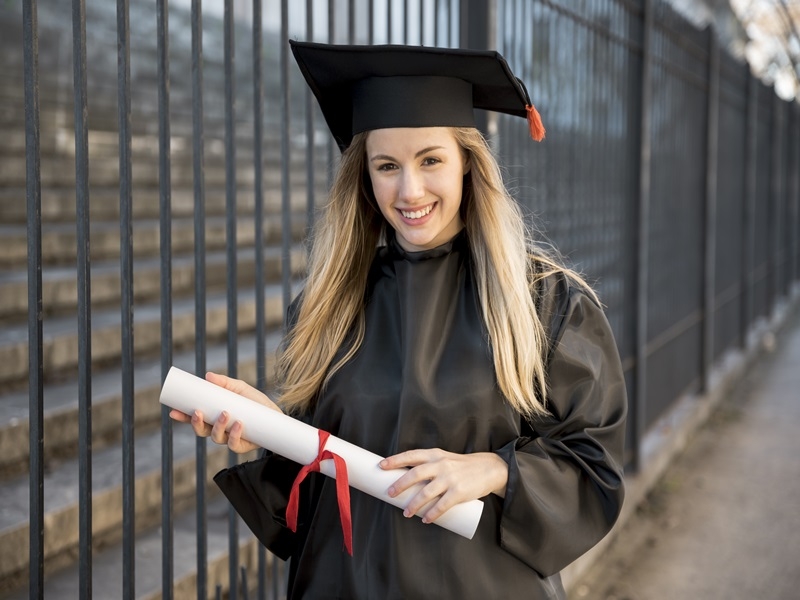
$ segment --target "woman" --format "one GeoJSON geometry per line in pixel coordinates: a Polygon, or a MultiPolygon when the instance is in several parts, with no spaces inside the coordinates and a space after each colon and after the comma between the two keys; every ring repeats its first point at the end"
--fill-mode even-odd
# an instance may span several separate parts
{"type": "MultiPolygon", "coordinates": [[[[623,500],[622,459],[626,405],[625,388],[614,338],[596,298],[581,279],[534,246],[528,235],[520,211],[505,189],[496,160],[473,122],[473,106],[530,116],[532,134],[543,134],[524,88],[498,54],[395,46],[373,48],[292,43],[293,51],[343,152],[328,204],[315,228],[306,286],[289,311],[288,331],[279,359],[280,407],[243,382],[210,373],[207,379],[385,457],[381,468],[410,468],[387,492],[393,496],[416,484],[422,484],[404,511],[353,490],[351,497],[354,555],[343,552],[334,480],[318,475],[302,485],[297,533],[286,528],[286,500],[300,466],[273,454],[224,471],[214,478],[260,540],[275,554],[291,561],[289,598],[565,598],[558,572],[602,538],[616,521],[623,500]],[[454,504],[478,498],[486,504],[475,536],[471,541],[431,524],[454,504]]],[[[211,427],[196,412],[191,419],[195,432],[242,453],[253,449],[240,422],[230,424],[225,414],[211,427]]]]}

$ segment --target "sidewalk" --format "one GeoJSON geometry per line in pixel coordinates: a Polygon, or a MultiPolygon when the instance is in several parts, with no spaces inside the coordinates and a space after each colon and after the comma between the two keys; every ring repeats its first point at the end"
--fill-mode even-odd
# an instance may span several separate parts
{"type": "Polygon", "coordinates": [[[779,334],[774,349],[760,358],[712,415],[621,530],[603,556],[571,588],[570,600],[752,600],[790,600],[800,598],[800,311],[794,311],[779,334]]]}

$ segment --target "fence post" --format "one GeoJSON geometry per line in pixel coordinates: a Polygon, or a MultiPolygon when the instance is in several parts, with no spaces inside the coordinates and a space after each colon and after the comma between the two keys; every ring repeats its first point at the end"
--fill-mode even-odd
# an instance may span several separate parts
{"type": "Polygon", "coordinates": [[[791,105],[792,123],[789,139],[793,145],[793,162],[789,167],[788,172],[792,174],[793,183],[791,195],[792,209],[790,229],[792,237],[790,264],[790,293],[793,287],[794,282],[800,279],[800,105],[796,102],[791,105]]]}
{"type": "MultiPolygon", "coordinates": [[[[497,0],[461,0],[459,10],[459,46],[466,49],[477,50],[488,50],[497,48],[496,26],[497,0]]],[[[496,114],[491,116],[485,111],[476,111],[476,126],[484,135],[488,137],[490,118],[496,118],[496,114]]]]}
{"type": "Polygon", "coordinates": [[[714,330],[715,308],[716,267],[717,201],[719,97],[720,79],[720,52],[718,39],[714,27],[710,25],[707,30],[708,36],[708,93],[707,116],[706,170],[704,241],[703,334],[701,361],[701,392],[709,391],[709,379],[714,357],[714,330]]]}
{"type": "Polygon", "coordinates": [[[640,96],[640,128],[638,228],[637,269],[636,281],[637,303],[635,331],[635,383],[634,400],[632,408],[633,423],[632,458],[634,472],[641,469],[641,444],[645,429],[645,409],[647,386],[647,356],[649,229],[651,166],[651,142],[650,127],[652,104],[652,76],[651,41],[654,27],[653,10],[653,0],[643,0],[642,74],[640,96]]]}
{"type": "Polygon", "coordinates": [[[133,309],[134,297],[133,270],[132,153],[131,110],[130,36],[130,12],[128,0],[117,0],[116,12],[117,20],[117,80],[119,152],[120,274],[120,309],[122,420],[122,512],[122,599],[130,600],[134,599],[135,561],[135,468],[134,357],[133,309]]]}
{"type": "Polygon", "coordinates": [[[755,206],[757,191],[757,146],[758,124],[758,87],[756,79],[748,68],[747,75],[746,131],[745,176],[745,194],[743,222],[744,226],[741,261],[742,294],[741,313],[742,348],[746,349],[748,342],[748,334],[752,316],[754,312],[753,270],[754,262],[755,224],[755,206]]]}
{"type": "MultiPolygon", "coordinates": [[[[161,324],[161,383],[165,380],[172,363],[173,334],[172,313],[172,260],[171,209],[171,162],[169,105],[170,107],[168,0],[157,0],[158,93],[159,175],[160,294],[161,324]]],[[[173,589],[173,500],[174,485],[173,474],[173,430],[168,408],[163,406],[161,411],[162,489],[161,531],[162,545],[162,599],[171,600],[173,589]]]]}
{"type": "Polygon", "coordinates": [[[23,2],[23,55],[26,155],[26,203],[28,283],[28,358],[29,430],[30,461],[29,470],[29,598],[43,598],[44,566],[44,503],[43,384],[42,256],[39,97],[38,66],[38,21],[36,0],[23,2]]]}
{"type": "Polygon", "coordinates": [[[769,316],[773,315],[781,295],[781,263],[782,235],[781,220],[783,216],[783,202],[782,167],[784,156],[782,150],[781,138],[783,127],[783,101],[773,91],[772,102],[773,106],[772,113],[771,151],[770,196],[769,200],[772,209],[770,215],[771,219],[769,224],[770,232],[768,239],[772,241],[772,246],[769,252],[769,257],[771,278],[769,290],[770,295],[769,316]]]}

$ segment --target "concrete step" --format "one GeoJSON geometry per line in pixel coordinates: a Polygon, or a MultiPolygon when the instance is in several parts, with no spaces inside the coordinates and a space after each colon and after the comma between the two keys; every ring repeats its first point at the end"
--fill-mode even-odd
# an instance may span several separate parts
{"type": "MultiPolygon", "coordinates": [[[[228,590],[229,564],[228,501],[222,497],[216,496],[208,500],[206,513],[207,543],[208,600],[214,599],[217,584],[225,598],[228,590]]],[[[176,516],[174,520],[173,537],[174,578],[173,597],[177,600],[197,600],[196,545],[196,512],[193,508],[176,516]]],[[[137,534],[135,544],[135,597],[142,600],[161,600],[162,563],[161,528],[152,528],[137,534]]],[[[92,585],[93,597],[101,599],[122,598],[123,594],[122,580],[123,576],[122,551],[119,543],[92,554],[92,585]]],[[[75,564],[47,575],[44,585],[44,596],[50,600],[72,600],[79,596],[79,572],[75,564]]],[[[254,597],[257,581],[258,543],[244,523],[238,519],[239,566],[246,568],[250,597],[254,597]]],[[[269,591],[275,586],[282,598],[288,576],[288,565],[267,553],[267,582],[269,591]]],[[[27,590],[22,588],[1,597],[9,600],[28,600],[27,590]]],[[[239,597],[245,597],[240,591],[239,597]]]]}
{"type": "MultiPolygon", "coordinates": [[[[50,266],[42,268],[42,288],[43,312],[46,317],[75,312],[77,307],[78,287],[75,266],[50,266]]],[[[0,271],[0,323],[26,322],[28,305],[27,271],[0,271]]],[[[113,304],[117,307],[120,301],[120,267],[118,262],[106,261],[91,266],[91,293],[92,309],[97,310],[113,304]]],[[[138,303],[158,299],[160,292],[160,278],[161,266],[159,257],[144,257],[135,260],[133,281],[134,301],[138,303]]],[[[195,276],[194,255],[182,255],[172,258],[172,290],[175,298],[194,294],[195,276]]],[[[224,251],[206,253],[206,290],[213,291],[224,289],[227,283],[227,257],[224,251]]],[[[252,286],[255,281],[255,248],[241,248],[237,253],[237,278],[239,287],[252,286]]],[[[268,246],[264,251],[264,269],[265,281],[281,281],[281,248],[268,246]]],[[[294,276],[301,276],[306,265],[306,252],[302,246],[296,245],[292,251],[290,260],[294,276]]]]}
{"type": "MultiPolygon", "coordinates": [[[[76,455],[79,437],[78,381],[70,381],[46,384],[43,391],[44,456],[45,462],[76,455]]],[[[27,388],[7,393],[0,397],[0,478],[27,472],[29,461],[29,401],[27,388]]],[[[95,371],[92,378],[92,442],[95,447],[116,443],[122,435],[122,371],[120,366],[95,371]]],[[[160,408],[158,400],[162,383],[160,358],[143,359],[136,359],[134,367],[134,426],[145,428],[153,425],[160,420],[160,408]]],[[[252,334],[239,336],[237,347],[237,377],[255,385],[258,379],[257,366],[256,337],[252,334]]],[[[225,344],[208,344],[206,351],[207,370],[227,373],[227,348],[225,344]]],[[[279,331],[271,330],[265,337],[266,374],[268,385],[273,386],[274,358],[281,336],[279,331]]],[[[195,353],[193,348],[173,353],[172,364],[189,372],[195,372],[195,353]]]]}
{"type": "MultiPolygon", "coordinates": [[[[58,154],[40,157],[40,178],[42,186],[67,187],[75,184],[75,157],[58,154]]],[[[96,156],[90,159],[89,168],[89,184],[93,186],[104,186],[108,187],[119,185],[119,159],[115,153],[107,156],[96,156]]],[[[26,182],[26,158],[24,154],[17,153],[4,156],[0,162],[0,185],[5,186],[24,187],[26,182]]],[[[158,156],[143,156],[132,162],[132,183],[134,187],[158,187],[160,179],[158,156]]],[[[193,166],[189,160],[170,160],[170,179],[172,187],[191,187],[194,181],[193,166]]],[[[226,183],[226,169],[223,160],[206,160],[204,171],[206,185],[223,187],[226,183]]],[[[254,164],[237,159],[235,174],[237,188],[252,187],[254,180],[254,164]]],[[[266,164],[262,172],[265,186],[280,186],[281,175],[278,163],[266,164]]],[[[294,163],[291,168],[295,177],[305,177],[304,166],[294,163]]]]}
{"type": "MultiPolygon", "coordinates": [[[[76,217],[76,194],[74,186],[66,187],[44,187],[41,191],[41,214],[43,222],[74,222],[76,217]]],[[[118,186],[105,187],[93,186],[89,191],[89,208],[91,221],[120,221],[120,194],[118,186]]],[[[27,215],[26,192],[24,187],[2,187],[0,191],[0,224],[25,224],[27,215]]],[[[133,219],[157,219],[159,215],[160,192],[157,187],[135,187],[132,193],[131,209],[133,219]]],[[[195,198],[193,187],[172,188],[171,195],[171,208],[173,217],[187,217],[193,215],[195,198]]],[[[225,214],[226,192],[225,187],[205,186],[205,208],[206,216],[217,216],[225,214]]],[[[302,178],[290,177],[290,191],[291,211],[303,213],[307,205],[308,190],[305,173],[302,178]]],[[[281,185],[265,185],[262,189],[265,213],[277,213],[281,210],[282,194],[281,185]]],[[[255,195],[253,187],[236,189],[236,208],[239,215],[252,215],[255,207],[255,195]]],[[[316,205],[322,204],[327,197],[328,176],[325,166],[315,168],[315,184],[312,189],[316,205]]]]}
{"type": "MultiPolygon", "coordinates": [[[[78,335],[75,317],[57,317],[43,321],[43,360],[45,381],[54,382],[73,375],[78,364],[78,335]]],[[[0,330],[0,384],[23,384],[28,374],[28,324],[6,326],[0,330]]],[[[112,308],[94,312],[91,316],[91,335],[92,363],[97,366],[115,364],[120,360],[121,337],[120,310],[112,308]]],[[[134,310],[134,352],[141,357],[159,352],[161,345],[161,310],[158,301],[136,306],[134,310]]],[[[195,343],[195,318],[194,297],[172,300],[172,334],[174,347],[179,349],[195,343]]],[[[224,339],[227,334],[227,299],[224,291],[206,295],[206,316],[207,338],[210,342],[224,339]]],[[[255,289],[238,290],[237,330],[242,333],[253,331],[256,319],[255,289]]],[[[265,318],[268,327],[280,327],[283,322],[284,309],[280,284],[266,284],[265,289],[265,318]]]]}
{"type": "MultiPolygon", "coordinates": [[[[40,110],[40,131],[39,146],[43,157],[59,154],[75,156],[74,126],[72,116],[65,113],[63,107],[40,110]]],[[[0,117],[0,137],[3,141],[0,151],[1,157],[24,153],[26,148],[26,137],[23,104],[19,104],[17,114],[7,111],[4,117],[0,117]]],[[[119,136],[116,120],[108,124],[114,127],[107,129],[98,127],[99,123],[93,123],[94,112],[89,113],[88,150],[90,159],[100,159],[118,156],[119,136]]],[[[137,131],[131,131],[131,148],[133,160],[159,157],[159,143],[158,136],[137,131]]],[[[253,160],[253,122],[240,121],[235,124],[236,153],[238,160],[253,160]]],[[[265,128],[261,155],[269,164],[280,163],[280,130],[274,127],[265,128]]],[[[208,134],[204,129],[204,161],[224,161],[224,135],[208,134]]],[[[194,154],[191,137],[173,136],[169,146],[172,161],[191,161],[194,154]]],[[[299,158],[297,149],[293,149],[293,158],[299,158]]]]}
{"type": "MultiPolygon", "coordinates": [[[[74,223],[42,223],[42,265],[74,264],[77,250],[76,227],[74,223]]],[[[4,241],[3,251],[0,255],[0,268],[11,269],[25,269],[27,264],[27,228],[20,224],[0,224],[0,236],[4,241]]],[[[90,253],[92,262],[119,259],[120,228],[118,223],[95,222],[90,225],[90,253]]],[[[141,219],[133,223],[132,230],[134,255],[138,257],[158,256],[160,247],[160,227],[158,219],[141,219]]],[[[172,255],[194,252],[194,220],[188,217],[173,218],[171,223],[172,255]]],[[[206,217],[205,228],[206,248],[209,252],[226,248],[226,219],[223,215],[206,217]]],[[[238,248],[253,246],[255,237],[255,223],[252,216],[238,216],[236,238],[238,248]]],[[[282,234],[282,224],[280,215],[269,214],[263,221],[264,245],[280,245],[282,234]]],[[[301,240],[307,231],[306,213],[294,213],[290,217],[292,239],[296,242],[301,240]]]]}
{"type": "MultiPolygon", "coordinates": [[[[44,559],[46,573],[74,563],[79,542],[78,459],[73,457],[51,467],[44,479],[44,559]]],[[[122,532],[122,469],[123,453],[120,445],[92,451],[92,525],[93,547],[98,548],[120,540],[122,532]]],[[[29,485],[27,475],[5,481],[0,492],[0,581],[7,585],[24,578],[30,554],[19,550],[28,546],[30,524],[29,519],[29,485]]],[[[135,466],[135,517],[137,531],[159,525],[162,502],[161,481],[161,431],[137,434],[133,449],[135,466]]],[[[173,429],[173,464],[174,500],[176,512],[192,504],[196,493],[195,451],[196,439],[190,427],[178,426],[173,429]]],[[[229,458],[227,448],[208,443],[206,486],[213,491],[211,479],[215,473],[228,465],[229,458]]],[[[242,459],[255,458],[255,452],[252,456],[244,455],[242,459]]]]}

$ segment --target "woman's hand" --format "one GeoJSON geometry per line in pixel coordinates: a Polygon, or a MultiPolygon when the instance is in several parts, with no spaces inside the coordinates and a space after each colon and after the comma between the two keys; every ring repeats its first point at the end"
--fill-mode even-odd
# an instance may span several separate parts
{"type": "Polygon", "coordinates": [[[429,523],[434,521],[450,508],[459,503],[483,497],[492,493],[504,498],[508,477],[508,464],[496,454],[490,452],[467,454],[450,453],[440,449],[421,449],[404,452],[384,459],[380,464],[381,468],[388,469],[411,467],[409,471],[401,477],[388,489],[389,497],[395,497],[418,483],[425,483],[421,490],[411,499],[404,511],[405,517],[411,517],[428,504],[434,502],[422,516],[423,522],[429,523]]]}
{"type": "MultiPolygon", "coordinates": [[[[241,454],[246,453],[258,448],[256,444],[242,438],[243,426],[241,421],[234,422],[226,433],[226,428],[229,424],[230,416],[227,412],[223,411],[213,426],[205,423],[201,411],[196,411],[191,415],[173,409],[168,415],[173,419],[180,422],[191,423],[193,429],[197,436],[204,437],[209,437],[217,444],[226,445],[234,452],[241,454]]],[[[278,406],[267,396],[243,381],[222,375],[210,372],[205,375],[207,381],[254,401],[278,412],[282,412],[278,406]]]]}

